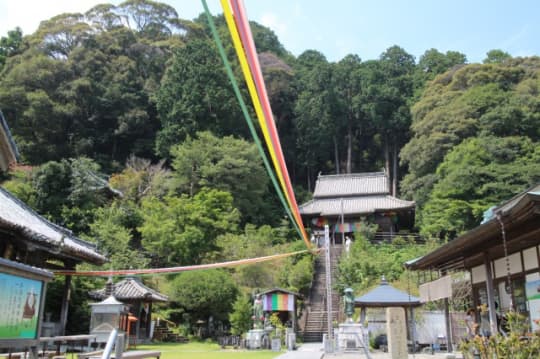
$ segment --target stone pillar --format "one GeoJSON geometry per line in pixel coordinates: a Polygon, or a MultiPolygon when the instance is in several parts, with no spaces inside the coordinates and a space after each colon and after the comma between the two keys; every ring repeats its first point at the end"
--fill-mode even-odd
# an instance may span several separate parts
{"type": "Polygon", "coordinates": [[[386,311],[388,351],[392,359],[408,359],[407,344],[407,330],[404,309],[399,307],[389,307],[386,311]]]}

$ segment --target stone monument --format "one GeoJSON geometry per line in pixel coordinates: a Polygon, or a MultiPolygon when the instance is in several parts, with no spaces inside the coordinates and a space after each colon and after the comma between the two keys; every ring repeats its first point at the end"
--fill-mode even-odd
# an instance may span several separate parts
{"type": "Polygon", "coordinates": [[[364,344],[364,332],[362,324],[358,323],[354,323],[353,319],[354,309],[354,294],[352,288],[345,288],[344,293],[343,300],[346,319],[344,323],[340,323],[337,335],[338,346],[341,351],[350,350],[357,350],[361,349],[368,350],[364,344]]]}
{"type": "Polygon", "coordinates": [[[392,359],[408,359],[407,344],[407,333],[404,309],[399,307],[390,307],[386,309],[388,350],[388,351],[392,359]]]}
{"type": "Polygon", "coordinates": [[[261,295],[257,294],[255,297],[253,305],[253,313],[252,317],[253,323],[253,329],[249,330],[246,337],[248,349],[258,349],[262,348],[263,341],[263,337],[265,334],[265,330],[263,329],[265,318],[263,311],[263,305],[261,295]]]}
{"type": "Polygon", "coordinates": [[[353,317],[354,311],[354,298],[353,289],[351,288],[346,288],[344,291],[345,293],[343,297],[344,303],[344,307],[346,318],[346,322],[351,323],[353,322],[352,315],[353,317]]]}

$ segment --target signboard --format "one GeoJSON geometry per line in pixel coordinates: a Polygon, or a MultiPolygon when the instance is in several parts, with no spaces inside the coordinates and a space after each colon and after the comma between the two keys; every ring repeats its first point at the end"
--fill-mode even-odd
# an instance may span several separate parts
{"type": "Polygon", "coordinates": [[[34,267],[21,263],[0,258],[0,348],[8,348],[28,346],[36,346],[39,342],[41,319],[44,304],[44,300],[46,289],[46,283],[53,279],[53,274],[46,270],[34,267]]]}
{"type": "Polygon", "coordinates": [[[41,281],[4,273],[0,273],[0,339],[36,339],[38,335],[38,327],[40,308],[44,283],[41,281]]]}
{"type": "Polygon", "coordinates": [[[526,294],[529,305],[529,310],[531,322],[531,328],[534,332],[540,329],[540,279],[537,273],[526,276],[526,294]]]}

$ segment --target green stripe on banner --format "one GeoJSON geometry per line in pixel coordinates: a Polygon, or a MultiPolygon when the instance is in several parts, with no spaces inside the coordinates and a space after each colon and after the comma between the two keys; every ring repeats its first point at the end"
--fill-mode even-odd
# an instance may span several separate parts
{"type": "Polygon", "coordinates": [[[201,0],[205,11],[210,28],[226,70],[226,72],[231,82],[234,91],[251,134],[259,151],[265,167],[278,196],[286,212],[287,213],[300,237],[303,238],[302,230],[300,228],[284,197],[283,192],[276,179],[272,168],[265,153],[250,116],[246,105],[244,101],[224,49],[211,14],[207,6],[206,0],[201,0]]]}

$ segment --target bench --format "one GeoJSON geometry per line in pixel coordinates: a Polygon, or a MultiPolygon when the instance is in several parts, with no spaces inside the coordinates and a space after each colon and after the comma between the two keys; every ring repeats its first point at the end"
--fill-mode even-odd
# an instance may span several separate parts
{"type": "Polygon", "coordinates": [[[161,351],[141,350],[135,350],[133,351],[127,351],[122,354],[122,358],[136,359],[151,358],[155,358],[159,359],[161,355],[161,351]]]}
{"type": "Polygon", "coordinates": [[[77,358],[80,359],[88,359],[92,357],[101,357],[102,353],[103,355],[103,350],[99,350],[101,351],[96,351],[79,353],[77,354],[77,358]]]}
{"type": "MultiPolygon", "coordinates": [[[[155,358],[159,359],[161,355],[161,351],[141,350],[134,350],[132,351],[127,351],[122,353],[122,359],[138,359],[151,358],[155,358]]],[[[98,351],[94,352],[84,353],[78,355],[78,359],[100,359],[104,351],[98,351]]],[[[111,353],[111,358],[115,358],[114,353],[111,353]]]]}

